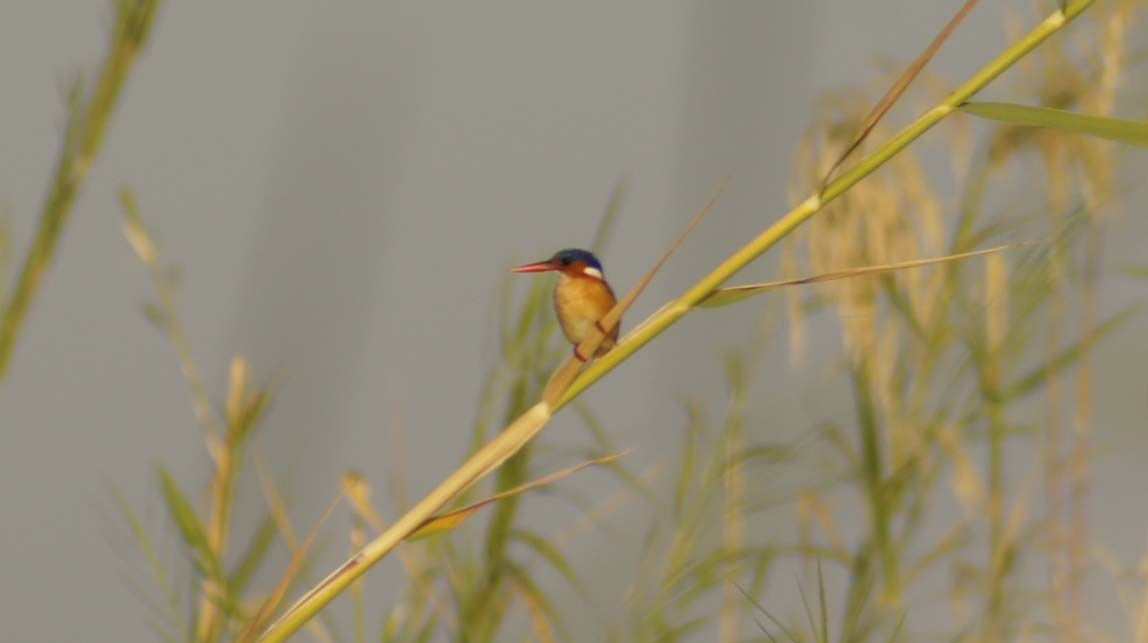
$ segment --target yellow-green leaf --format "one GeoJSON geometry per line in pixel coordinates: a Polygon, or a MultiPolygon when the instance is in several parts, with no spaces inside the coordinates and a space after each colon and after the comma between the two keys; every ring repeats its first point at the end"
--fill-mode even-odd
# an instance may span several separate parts
{"type": "Polygon", "coordinates": [[[517,529],[512,532],[512,538],[524,544],[532,549],[539,555],[546,560],[560,573],[570,586],[583,596],[587,596],[587,590],[578,577],[573,568],[557,548],[536,532],[523,529],[517,529]]]}
{"type": "MultiPolygon", "coordinates": [[[[183,615],[179,598],[177,594],[173,589],[168,573],[162,564],[150,537],[138,516],[123,497],[117,492],[113,491],[113,495],[131,531],[136,538],[142,550],[146,561],[161,591],[168,612],[165,617],[170,624],[180,635],[178,640],[187,640],[189,630],[183,615]]],[[[157,623],[162,628],[165,623],[157,623]]]]}
{"type": "Polygon", "coordinates": [[[1123,143],[1141,146],[1148,146],[1148,121],[1141,121],[1083,114],[1052,108],[993,102],[973,102],[964,104],[959,108],[965,112],[979,117],[1022,126],[1050,128],[1062,131],[1085,134],[1123,143]]]}
{"type": "Polygon", "coordinates": [[[255,572],[260,568],[277,535],[276,526],[273,518],[269,514],[263,520],[257,530],[253,533],[247,546],[228,578],[228,584],[234,594],[241,595],[246,589],[255,572]]]}
{"type": "Polygon", "coordinates": [[[1094,329],[1091,335],[1066,348],[1049,361],[1039,365],[1020,377],[1002,393],[1003,399],[1014,400],[1024,396],[1038,389],[1050,376],[1075,364],[1081,356],[1090,350],[1099,342],[1140,310],[1140,305],[1130,305],[1118,313],[1113,315],[1094,329]]]}
{"type": "Polygon", "coordinates": [[[205,576],[218,579],[222,577],[221,569],[218,559],[209,544],[205,530],[193,507],[166,468],[160,466],[159,471],[165,503],[185,542],[195,554],[195,561],[205,576]]]}

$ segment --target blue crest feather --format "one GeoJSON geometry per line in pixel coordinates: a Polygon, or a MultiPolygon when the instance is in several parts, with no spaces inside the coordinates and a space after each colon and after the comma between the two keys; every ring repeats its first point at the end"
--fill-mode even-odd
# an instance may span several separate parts
{"type": "Polygon", "coordinates": [[[567,265],[577,262],[582,262],[604,274],[601,264],[595,256],[590,252],[582,249],[571,248],[561,250],[554,255],[551,260],[560,262],[567,265]]]}

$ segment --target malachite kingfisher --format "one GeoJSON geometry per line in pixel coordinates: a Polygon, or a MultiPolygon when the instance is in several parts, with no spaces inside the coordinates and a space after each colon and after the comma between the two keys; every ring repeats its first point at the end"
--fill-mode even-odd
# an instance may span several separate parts
{"type": "Polygon", "coordinates": [[[620,321],[607,331],[601,324],[601,319],[614,307],[616,300],[614,293],[605,279],[602,265],[591,252],[580,249],[564,249],[556,253],[549,259],[519,266],[511,270],[517,273],[528,273],[554,271],[559,273],[559,280],[553,291],[554,304],[557,317],[565,336],[574,346],[574,356],[584,363],[588,358],[579,353],[578,346],[587,339],[595,328],[605,336],[595,353],[595,357],[603,355],[616,344],[620,321]]]}

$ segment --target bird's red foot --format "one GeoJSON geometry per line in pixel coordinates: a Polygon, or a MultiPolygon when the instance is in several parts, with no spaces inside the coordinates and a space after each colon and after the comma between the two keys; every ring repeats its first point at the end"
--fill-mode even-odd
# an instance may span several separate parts
{"type": "Polygon", "coordinates": [[[604,336],[608,334],[607,330],[603,325],[600,320],[596,321],[595,322],[596,327],[604,336]]]}
{"type": "Polygon", "coordinates": [[[583,356],[579,351],[578,346],[573,346],[573,354],[576,359],[583,363],[587,362],[588,358],[583,356]]]}

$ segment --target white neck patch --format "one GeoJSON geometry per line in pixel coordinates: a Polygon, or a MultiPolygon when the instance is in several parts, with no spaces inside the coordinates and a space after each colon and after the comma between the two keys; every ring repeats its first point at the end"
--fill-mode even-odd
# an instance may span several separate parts
{"type": "Polygon", "coordinates": [[[601,271],[593,267],[588,266],[583,269],[583,273],[588,276],[593,277],[600,280],[603,280],[603,275],[601,271]]]}

